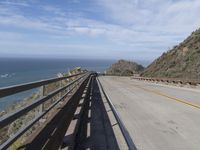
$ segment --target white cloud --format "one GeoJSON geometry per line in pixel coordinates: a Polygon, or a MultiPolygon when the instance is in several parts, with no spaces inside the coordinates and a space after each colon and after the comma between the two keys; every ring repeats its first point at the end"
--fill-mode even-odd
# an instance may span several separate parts
{"type": "Polygon", "coordinates": [[[1,43],[3,40],[4,42],[9,41],[9,42],[14,41],[19,41],[24,39],[26,37],[22,34],[13,32],[1,31],[0,32],[0,39],[1,43]]]}
{"type": "Polygon", "coordinates": [[[200,4],[200,0],[183,0],[179,1],[169,0],[97,0],[105,9],[105,14],[111,19],[123,25],[127,25],[143,29],[154,32],[158,30],[166,32],[175,32],[179,34],[190,31],[191,32],[200,25],[199,14],[200,4]],[[176,30],[172,29],[176,26],[176,30]],[[178,30],[178,32],[175,31],[178,30]]]}
{"type": "Polygon", "coordinates": [[[15,1],[11,0],[6,0],[8,1],[1,1],[0,4],[5,5],[11,6],[9,5],[17,6],[21,6],[26,7],[30,6],[28,2],[29,1],[19,0],[13,0],[15,1]]]}
{"type": "MultiPolygon", "coordinates": [[[[126,48],[130,54],[130,52],[135,53],[139,56],[138,52],[145,53],[153,51],[154,56],[156,56],[165,50],[182,40],[200,25],[199,15],[198,11],[200,10],[200,0],[176,0],[178,1],[170,0],[94,0],[98,5],[98,11],[94,9],[94,12],[98,12],[104,19],[99,19],[98,16],[92,18],[80,11],[72,11],[71,9],[67,11],[60,6],[46,5],[38,5],[31,8],[35,10],[36,6],[38,11],[38,16],[26,15],[23,11],[23,9],[18,8],[17,5],[20,5],[24,7],[30,7],[29,3],[22,1],[10,1],[0,2],[0,26],[8,27],[12,28],[13,27],[29,30],[41,34],[41,33],[57,41],[64,37],[68,37],[76,36],[74,37],[85,36],[85,39],[94,38],[94,39],[99,38],[103,41],[103,40],[113,46],[108,46],[102,43],[102,47],[97,48],[97,47],[88,48],[88,43],[85,43],[85,49],[80,47],[75,46],[74,48],[65,45],[63,48],[79,49],[81,51],[86,51],[87,48],[92,51],[92,49],[109,49],[117,54],[125,52],[126,48]],[[116,47],[120,47],[117,52],[116,47]]],[[[52,45],[48,47],[46,45],[44,49],[53,49],[57,48],[61,49],[59,45],[52,45]]],[[[16,37],[16,41],[23,40],[24,37],[13,33],[16,37]]],[[[78,4],[82,2],[75,0],[71,3],[78,4]]],[[[38,44],[34,45],[28,44],[34,47],[38,44]]],[[[125,53],[124,57],[129,57],[125,53]]],[[[9,33],[5,33],[9,37],[9,33]]],[[[39,42],[38,46],[42,46],[39,42]]],[[[22,48],[26,48],[23,44],[22,48]]],[[[21,46],[19,44],[15,43],[16,45],[21,46]]],[[[75,40],[74,43],[78,43],[75,40]]],[[[14,41],[15,38],[11,39],[14,41]]],[[[84,43],[82,43],[83,48],[84,43]]],[[[89,8],[91,12],[91,8],[89,8]]]]}

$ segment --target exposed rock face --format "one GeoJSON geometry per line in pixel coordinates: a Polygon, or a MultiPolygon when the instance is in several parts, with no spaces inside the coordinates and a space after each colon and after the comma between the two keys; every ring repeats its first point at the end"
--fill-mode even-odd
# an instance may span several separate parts
{"type": "Polygon", "coordinates": [[[194,79],[200,79],[200,29],[199,29],[194,32],[185,40],[177,46],[176,46],[171,50],[166,53],[164,53],[150,65],[147,68],[141,75],[147,77],[159,77],[164,78],[162,77],[173,78],[194,79]]]}
{"type": "Polygon", "coordinates": [[[119,61],[113,64],[106,70],[106,74],[113,75],[128,76],[135,74],[137,74],[144,70],[144,67],[141,65],[137,64],[137,63],[124,60],[119,60],[119,61]]]}

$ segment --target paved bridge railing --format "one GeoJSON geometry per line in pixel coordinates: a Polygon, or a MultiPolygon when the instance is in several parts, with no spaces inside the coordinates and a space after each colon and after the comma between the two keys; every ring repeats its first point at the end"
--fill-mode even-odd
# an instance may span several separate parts
{"type": "Polygon", "coordinates": [[[64,99],[79,85],[83,82],[90,76],[91,72],[83,72],[81,73],[64,77],[53,78],[51,79],[28,83],[2,88],[0,88],[0,98],[6,97],[12,95],[26,91],[37,88],[46,86],[47,85],[54,83],[62,83],[64,82],[66,84],[63,84],[51,92],[48,93],[44,95],[41,95],[40,97],[29,104],[17,110],[14,110],[14,112],[7,114],[0,118],[0,129],[1,129],[9,125],[27,113],[38,107],[41,108],[41,109],[38,115],[24,126],[19,129],[15,134],[9,136],[9,137],[5,142],[0,145],[0,149],[6,149],[10,146],[28,130],[32,127],[41,119],[51,110],[60,102],[64,99]],[[48,101],[56,95],[59,97],[57,100],[51,102],[48,108],[43,109],[43,104],[48,101]]]}

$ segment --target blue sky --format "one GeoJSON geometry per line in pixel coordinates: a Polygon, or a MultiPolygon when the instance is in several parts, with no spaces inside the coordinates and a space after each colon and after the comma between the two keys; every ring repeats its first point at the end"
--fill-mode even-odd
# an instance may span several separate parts
{"type": "Polygon", "coordinates": [[[200,27],[200,1],[198,0],[0,0],[0,56],[21,57],[45,57],[68,58],[118,59],[122,58],[132,60],[144,60],[151,61],[183,40],[193,31],[200,27]]]}

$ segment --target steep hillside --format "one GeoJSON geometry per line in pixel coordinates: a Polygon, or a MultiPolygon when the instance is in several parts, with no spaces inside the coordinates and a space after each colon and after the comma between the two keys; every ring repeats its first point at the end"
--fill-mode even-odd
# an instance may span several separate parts
{"type": "Polygon", "coordinates": [[[141,65],[137,64],[137,63],[124,60],[119,60],[119,61],[113,64],[106,70],[106,74],[115,75],[128,76],[132,75],[136,73],[139,73],[144,70],[144,67],[141,65]]]}
{"type": "Polygon", "coordinates": [[[162,56],[157,59],[150,65],[147,68],[141,75],[147,77],[161,77],[174,78],[195,79],[200,79],[200,29],[199,29],[194,32],[185,40],[177,46],[176,46],[171,50],[166,53],[163,53],[162,56]]]}

